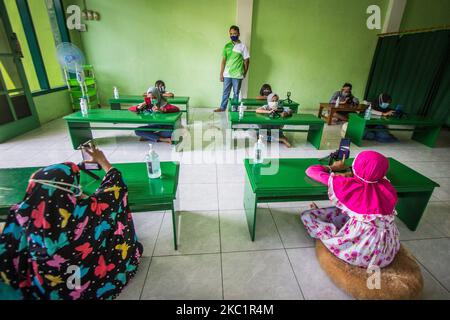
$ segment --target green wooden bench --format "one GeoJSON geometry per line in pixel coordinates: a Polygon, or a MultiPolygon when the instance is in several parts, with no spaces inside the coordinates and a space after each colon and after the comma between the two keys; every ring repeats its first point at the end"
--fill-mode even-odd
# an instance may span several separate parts
{"type": "MultiPolygon", "coordinates": [[[[175,131],[181,128],[181,113],[161,113],[159,112],[147,114],[139,114],[131,112],[127,110],[111,110],[97,109],[89,110],[88,116],[83,116],[80,112],[76,112],[63,118],[67,122],[68,128],[74,150],[82,144],[92,139],[92,130],[135,130],[140,126],[150,125],[151,124],[156,127],[148,128],[138,128],[142,131],[175,131]],[[109,123],[114,125],[106,126],[92,126],[91,123],[109,123]],[[133,124],[137,127],[118,126],[116,124],[133,124]]],[[[177,144],[183,138],[176,133],[172,137],[173,144],[177,144]]]]}
{"type": "MultiPolygon", "coordinates": [[[[388,128],[389,131],[414,131],[412,139],[430,147],[434,147],[442,126],[438,123],[420,116],[406,116],[400,119],[392,118],[372,118],[369,120],[365,120],[363,115],[354,114],[350,114],[346,133],[346,137],[351,139],[352,142],[358,146],[361,146],[366,128],[369,125],[379,125],[388,126],[392,125],[413,126],[415,129],[403,128],[388,128]]],[[[370,128],[370,130],[376,130],[378,129],[370,128]]]]}
{"type": "MultiPolygon", "coordinates": [[[[251,239],[255,240],[257,212],[258,203],[305,201],[328,200],[327,186],[317,182],[306,176],[305,172],[308,167],[319,163],[319,159],[267,159],[264,164],[253,164],[251,160],[245,158],[244,163],[246,171],[246,177],[244,195],[244,207],[251,239]]],[[[416,230],[434,189],[438,184],[392,158],[389,158],[390,168],[387,177],[398,192],[398,202],[396,208],[399,217],[412,232],[416,230]]],[[[353,160],[348,159],[347,162],[350,166],[353,160]]]]}
{"type": "MultiPolygon", "coordinates": [[[[114,164],[113,166],[121,171],[124,180],[127,185],[129,198],[128,202],[132,212],[138,212],[170,210],[172,214],[173,235],[174,247],[176,251],[178,247],[177,238],[178,214],[178,200],[176,196],[179,176],[179,162],[161,162],[161,169],[162,175],[160,179],[151,179],[147,178],[146,163],[132,163],[114,164]]],[[[28,167],[23,168],[0,169],[0,217],[5,218],[8,214],[11,206],[22,201],[31,175],[42,167],[28,167]]],[[[93,194],[100,184],[102,180],[96,180],[81,171],[81,185],[85,194],[93,194]]],[[[94,171],[102,179],[104,175],[104,171],[94,171]]]]}
{"type": "Polygon", "coordinates": [[[229,118],[230,128],[233,130],[256,130],[259,136],[259,131],[264,129],[250,127],[247,125],[256,125],[269,126],[267,125],[283,126],[287,125],[292,126],[309,126],[308,130],[300,129],[283,129],[283,132],[308,132],[307,139],[316,149],[320,149],[323,130],[325,122],[312,114],[293,114],[292,117],[284,118],[271,118],[266,114],[259,114],[255,112],[246,111],[243,118],[239,119],[239,112],[229,112],[229,118]]]}
{"type": "MultiPolygon", "coordinates": [[[[144,102],[144,97],[141,95],[121,95],[118,99],[112,98],[108,100],[111,110],[121,110],[121,104],[138,104],[144,102]]],[[[185,108],[180,111],[186,113],[186,122],[189,123],[189,103],[190,97],[180,96],[176,96],[172,98],[165,98],[169,104],[176,105],[180,105],[185,106],[185,108]]]]}
{"type": "MultiPolygon", "coordinates": [[[[232,112],[233,106],[235,107],[239,106],[242,102],[244,106],[249,107],[251,107],[248,109],[255,109],[259,107],[263,106],[267,104],[267,100],[266,100],[251,98],[242,99],[241,101],[231,98],[229,98],[229,106],[231,106],[227,109],[232,112]]],[[[298,113],[299,105],[299,103],[292,101],[290,103],[286,102],[283,102],[283,107],[289,107],[293,112],[294,113],[298,113]]]]}

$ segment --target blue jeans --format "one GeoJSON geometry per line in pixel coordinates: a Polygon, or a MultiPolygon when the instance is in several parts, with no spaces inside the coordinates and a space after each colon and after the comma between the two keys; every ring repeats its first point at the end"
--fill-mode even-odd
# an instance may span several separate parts
{"type": "Polygon", "coordinates": [[[239,93],[241,88],[242,80],[243,79],[231,78],[224,78],[223,94],[222,98],[221,107],[219,107],[223,110],[227,110],[228,100],[231,92],[231,88],[233,88],[233,99],[236,100],[239,98],[239,93]]]}
{"type": "MultiPolygon", "coordinates": [[[[172,131],[146,131],[136,130],[135,133],[136,135],[152,142],[158,142],[160,137],[165,138],[171,138],[172,134],[172,131]]],[[[171,129],[173,127],[169,126],[151,125],[147,125],[149,126],[144,126],[139,128],[150,128],[154,127],[171,129]]]]}

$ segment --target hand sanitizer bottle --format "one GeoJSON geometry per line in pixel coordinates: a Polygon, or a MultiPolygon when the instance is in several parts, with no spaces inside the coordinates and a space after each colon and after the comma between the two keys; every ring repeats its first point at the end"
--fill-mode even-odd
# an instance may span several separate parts
{"type": "Polygon", "coordinates": [[[371,109],[371,105],[370,103],[368,107],[365,111],[364,118],[366,120],[370,120],[371,118],[371,113],[372,107],[371,109]]]}
{"type": "Polygon", "coordinates": [[[239,107],[239,120],[241,120],[244,116],[245,107],[244,106],[242,102],[241,103],[239,107]]]}
{"type": "Polygon", "coordinates": [[[340,103],[340,98],[338,97],[336,101],[335,106],[336,108],[339,107],[340,103]]]}
{"type": "Polygon", "coordinates": [[[148,177],[152,179],[160,178],[161,174],[160,166],[160,162],[158,154],[153,150],[152,144],[149,144],[149,151],[146,157],[145,161],[146,161],[148,177]]]}
{"type": "Polygon", "coordinates": [[[80,110],[83,117],[87,116],[88,114],[88,110],[86,97],[85,99],[84,95],[81,99],[80,97],[80,110]]]}
{"type": "Polygon", "coordinates": [[[117,87],[114,87],[113,91],[114,97],[114,99],[119,99],[119,92],[117,87]]]}
{"type": "Polygon", "coordinates": [[[262,140],[262,136],[260,135],[257,142],[255,143],[254,150],[254,157],[253,161],[255,164],[259,164],[264,162],[264,158],[265,146],[262,140]]]}

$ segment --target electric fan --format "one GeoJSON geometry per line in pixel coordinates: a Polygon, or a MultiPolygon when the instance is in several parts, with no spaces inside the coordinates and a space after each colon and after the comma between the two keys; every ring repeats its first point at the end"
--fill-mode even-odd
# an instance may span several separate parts
{"type": "Polygon", "coordinates": [[[85,64],[85,59],[83,54],[79,48],[75,45],[67,42],[63,42],[56,47],[57,51],[58,60],[61,66],[63,67],[68,87],[70,88],[70,78],[69,73],[75,74],[76,78],[81,90],[81,103],[86,102],[89,106],[89,96],[87,93],[87,88],[85,80],[85,76],[83,67],[85,64]],[[82,101],[83,98],[86,101],[82,101]]]}

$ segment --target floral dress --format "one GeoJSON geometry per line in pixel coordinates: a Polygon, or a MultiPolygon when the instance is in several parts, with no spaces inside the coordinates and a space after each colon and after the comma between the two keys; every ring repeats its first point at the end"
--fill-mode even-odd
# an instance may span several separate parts
{"type": "Polygon", "coordinates": [[[328,176],[329,192],[328,190],[329,199],[333,202],[334,207],[307,210],[301,213],[301,219],[307,231],[311,237],[321,240],[324,245],[338,258],[350,264],[357,266],[366,268],[370,266],[375,266],[384,267],[388,265],[392,262],[400,248],[399,232],[395,222],[396,211],[394,210],[391,215],[372,214],[368,215],[356,213],[345,206],[335,195],[333,189],[332,181],[333,175],[329,175],[321,166],[316,166],[307,172],[310,177],[320,181],[328,176]]]}

